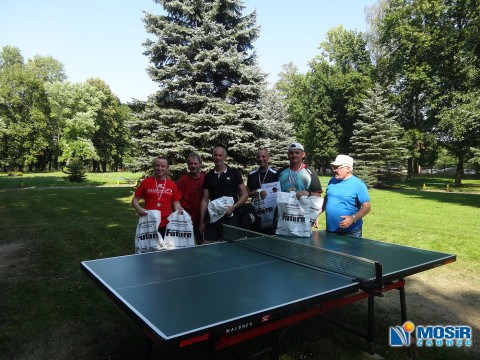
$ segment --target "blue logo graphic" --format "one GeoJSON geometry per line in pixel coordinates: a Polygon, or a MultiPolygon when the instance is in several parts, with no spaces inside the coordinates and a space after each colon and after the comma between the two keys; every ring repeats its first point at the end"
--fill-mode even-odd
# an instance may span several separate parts
{"type": "Polygon", "coordinates": [[[415,336],[417,347],[443,347],[464,347],[462,346],[470,347],[472,344],[472,332],[470,326],[457,325],[437,326],[430,325],[424,326],[420,325],[416,327],[412,322],[408,321],[401,326],[393,326],[389,328],[389,345],[392,347],[401,347],[410,346],[412,335],[415,336]],[[416,330],[415,334],[411,333],[415,330],[416,330]]]}
{"type": "Polygon", "coordinates": [[[398,326],[390,327],[389,338],[389,345],[393,347],[397,347],[410,346],[411,333],[415,327],[413,323],[407,321],[402,326],[398,326]]]}

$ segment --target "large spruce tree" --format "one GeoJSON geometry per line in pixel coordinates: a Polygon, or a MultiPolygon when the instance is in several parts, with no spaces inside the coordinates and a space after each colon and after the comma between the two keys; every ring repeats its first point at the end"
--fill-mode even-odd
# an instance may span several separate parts
{"type": "Polygon", "coordinates": [[[145,42],[146,54],[150,60],[149,75],[158,85],[158,91],[149,98],[143,110],[131,126],[139,152],[138,168],[145,170],[151,167],[152,158],[159,155],[165,156],[171,160],[171,170],[176,171],[184,167],[185,156],[193,150],[210,159],[214,146],[226,146],[232,164],[249,165],[255,158],[255,141],[261,128],[259,121],[261,115],[258,104],[261,89],[265,76],[256,65],[256,58],[252,43],[259,35],[259,28],[255,25],[256,12],[243,16],[244,3],[240,0],[154,0],[166,10],[166,15],[145,14],[144,20],[147,31],[153,36],[145,42]]]}
{"type": "Polygon", "coordinates": [[[255,141],[256,148],[263,147],[267,148],[270,154],[270,164],[274,167],[279,168],[287,163],[288,159],[287,154],[287,149],[288,145],[296,140],[294,126],[289,122],[288,115],[288,106],[283,97],[280,91],[274,88],[270,88],[262,90],[262,95],[260,101],[260,106],[262,115],[262,119],[260,123],[261,132],[255,141]]]}
{"type": "Polygon", "coordinates": [[[407,153],[402,138],[402,128],[397,122],[394,109],[387,101],[381,88],[378,84],[372,89],[367,92],[368,97],[363,101],[359,110],[359,118],[355,123],[351,143],[355,150],[353,155],[356,163],[357,173],[368,185],[372,186],[378,184],[381,179],[386,176],[391,175],[391,170],[396,169],[401,170],[405,163],[407,153]]]}

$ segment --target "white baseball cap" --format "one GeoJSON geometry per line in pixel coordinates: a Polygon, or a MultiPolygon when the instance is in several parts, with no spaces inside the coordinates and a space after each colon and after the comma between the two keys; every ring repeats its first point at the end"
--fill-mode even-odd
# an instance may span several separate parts
{"type": "Polygon", "coordinates": [[[331,163],[331,165],[336,166],[346,165],[352,167],[353,167],[353,158],[349,156],[345,155],[338,155],[335,160],[335,161],[331,163]]]}
{"type": "Polygon", "coordinates": [[[293,143],[291,143],[288,147],[288,151],[297,150],[299,150],[304,151],[304,147],[299,143],[295,142],[293,143]]]}

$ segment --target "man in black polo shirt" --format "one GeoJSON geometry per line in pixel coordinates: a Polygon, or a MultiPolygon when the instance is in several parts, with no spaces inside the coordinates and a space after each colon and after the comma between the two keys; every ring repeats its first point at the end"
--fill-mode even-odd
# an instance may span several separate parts
{"type": "Polygon", "coordinates": [[[228,166],[224,163],[227,158],[227,152],[225,148],[221,147],[214,148],[212,159],[215,167],[206,174],[203,183],[203,195],[201,203],[199,232],[203,235],[203,243],[211,241],[218,241],[222,239],[222,224],[226,224],[234,226],[238,226],[240,221],[238,208],[244,204],[248,198],[248,193],[239,170],[228,166]],[[232,197],[234,202],[232,206],[227,206],[225,215],[219,220],[213,223],[210,223],[207,209],[209,202],[224,196],[232,197]]]}
{"type": "Polygon", "coordinates": [[[258,148],[256,156],[256,160],[259,167],[249,172],[247,180],[247,188],[249,192],[249,196],[253,198],[257,197],[260,195],[263,200],[267,194],[263,191],[259,191],[264,183],[270,183],[278,181],[278,178],[276,170],[272,169],[269,165],[270,156],[268,150],[265,148],[258,148]]]}
{"type": "MultiPolygon", "coordinates": [[[[274,216],[276,201],[274,206],[265,206],[264,200],[266,199],[267,193],[262,187],[265,184],[274,183],[278,181],[277,172],[269,166],[270,155],[266,148],[261,147],[257,149],[256,160],[259,167],[249,172],[247,179],[247,188],[249,192],[249,195],[252,199],[252,203],[261,219],[260,228],[258,231],[268,234],[274,234],[276,226],[274,216]],[[273,209],[272,213],[260,213],[268,209],[273,209]]],[[[280,191],[280,187],[276,190],[280,191]]]]}

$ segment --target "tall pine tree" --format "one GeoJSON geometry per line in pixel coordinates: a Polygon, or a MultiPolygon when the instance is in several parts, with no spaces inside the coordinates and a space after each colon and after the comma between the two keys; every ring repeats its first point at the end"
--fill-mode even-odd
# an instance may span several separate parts
{"type": "Polygon", "coordinates": [[[407,153],[401,138],[402,134],[402,129],[397,122],[393,107],[387,101],[383,95],[381,87],[377,84],[373,89],[367,92],[368,97],[361,104],[359,111],[359,119],[355,122],[351,142],[355,150],[354,154],[354,158],[357,164],[357,175],[363,179],[370,186],[377,185],[382,178],[390,174],[392,168],[400,169],[404,166],[407,153]]]}
{"type": "Polygon", "coordinates": [[[274,167],[280,168],[288,162],[286,147],[292,142],[296,141],[295,136],[295,130],[293,125],[288,121],[288,106],[279,90],[272,88],[267,88],[263,90],[260,102],[262,115],[262,119],[260,123],[262,128],[261,133],[255,142],[257,148],[262,147],[267,148],[270,154],[270,164],[274,167]]]}
{"type": "Polygon", "coordinates": [[[184,167],[185,156],[194,151],[209,159],[215,146],[227,147],[231,164],[248,165],[255,159],[255,139],[259,136],[261,114],[258,103],[265,76],[256,65],[256,58],[252,43],[259,35],[259,28],[255,25],[256,12],[242,17],[243,4],[242,0],[154,0],[162,5],[167,15],[146,14],[144,20],[147,32],[154,36],[145,42],[146,54],[150,59],[149,75],[158,85],[158,91],[150,97],[142,111],[131,125],[132,132],[139,151],[138,168],[145,170],[151,167],[151,160],[158,155],[165,156],[171,160],[171,170],[176,171],[184,167]]]}

